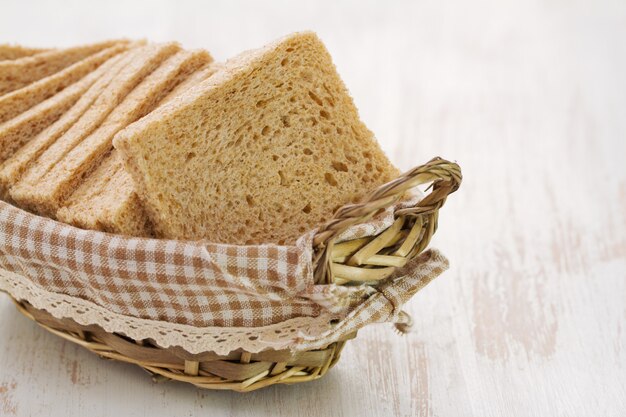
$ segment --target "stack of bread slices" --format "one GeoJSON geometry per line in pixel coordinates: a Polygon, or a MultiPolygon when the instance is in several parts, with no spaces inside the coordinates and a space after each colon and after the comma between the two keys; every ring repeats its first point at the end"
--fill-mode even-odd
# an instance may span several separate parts
{"type": "Polygon", "coordinates": [[[371,132],[365,127],[323,44],[313,32],[291,34],[257,50],[245,52],[219,65],[203,50],[184,50],[178,43],[112,41],[64,49],[34,49],[0,45],[0,197],[16,206],[78,227],[131,236],[214,241],[234,244],[293,243],[299,236],[330,218],[337,207],[357,200],[377,186],[396,178],[399,172],[384,155],[371,132]]]}

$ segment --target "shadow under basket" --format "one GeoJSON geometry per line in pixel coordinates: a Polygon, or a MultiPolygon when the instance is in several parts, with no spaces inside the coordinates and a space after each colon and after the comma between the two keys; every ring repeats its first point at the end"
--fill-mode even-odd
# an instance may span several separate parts
{"type": "MultiPolygon", "coordinates": [[[[436,157],[424,165],[415,168],[377,189],[360,203],[343,206],[335,213],[334,218],[321,226],[314,238],[314,276],[317,284],[361,285],[375,286],[425,250],[437,228],[438,213],[449,195],[458,189],[462,176],[458,165],[436,157]],[[413,207],[396,210],[394,224],[378,235],[335,243],[336,238],[351,226],[366,222],[382,210],[395,204],[412,188],[431,182],[428,194],[413,207]]],[[[210,351],[194,355],[179,347],[161,348],[150,340],[133,340],[121,334],[111,333],[96,325],[82,325],[69,318],[59,319],[44,310],[38,310],[27,302],[13,299],[19,311],[52,333],[81,346],[105,358],[139,365],[153,375],[155,381],[174,380],[190,383],[201,388],[246,392],[276,384],[290,384],[314,380],[322,377],[337,363],[346,341],[355,337],[356,331],[321,349],[307,351],[269,350],[254,353],[238,350],[222,356],[210,351]]],[[[403,325],[397,325],[400,332],[403,325]]]]}

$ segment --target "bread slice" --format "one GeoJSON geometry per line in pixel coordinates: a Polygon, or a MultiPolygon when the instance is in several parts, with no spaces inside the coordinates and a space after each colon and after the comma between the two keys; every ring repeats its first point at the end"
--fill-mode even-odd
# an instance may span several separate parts
{"type": "Polygon", "coordinates": [[[91,106],[126,63],[131,54],[127,53],[113,57],[93,72],[87,75],[80,83],[90,83],[92,78],[97,80],[61,118],[30,140],[20,148],[7,160],[0,164],[0,193],[5,192],[19,181],[24,173],[29,167],[33,167],[33,176],[36,176],[35,170],[33,163],[54,143],[72,127],[91,106]]]}
{"type": "Polygon", "coordinates": [[[223,63],[211,62],[204,67],[196,71],[176,87],[159,103],[159,107],[163,106],[168,103],[179,98],[191,88],[198,85],[201,82],[205,80],[223,68],[223,63]]]}
{"type": "Polygon", "coordinates": [[[47,51],[49,49],[37,48],[29,48],[18,45],[2,44],[0,46],[0,61],[8,60],[12,60],[33,55],[47,51]]]}
{"type": "Polygon", "coordinates": [[[113,144],[121,153],[158,236],[179,239],[203,239],[234,244],[279,243],[292,242],[303,233],[330,218],[337,207],[352,201],[398,175],[398,171],[385,156],[371,133],[359,119],[357,109],[339,76],[326,49],[313,32],[292,34],[256,51],[247,52],[227,62],[224,69],[191,90],[183,99],[171,102],[118,134],[113,144]]]}
{"type": "MultiPolygon", "coordinates": [[[[148,46],[127,52],[111,71],[109,81],[99,93],[97,98],[72,126],[60,137],[52,143],[25,174],[15,188],[14,193],[19,194],[26,191],[30,184],[35,184],[68,152],[76,146],[84,138],[94,131],[135,85],[138,77],[130,77],[138,71],[130,71],[131,64],[145,53],[148,46]]],[[[145,77],[145,71],[142,66],[139,70],[145,77]]]]}
{"type": "Polygon", "coordinates": [[[102,92],[97,99],[72,127],[54,142],[49,148],[45,150],[31,167],[11,189],[10,193],[13,200],[24,208],[35,211],[35,200],[40,197],[39,190],[43,177],[56,166],[73,149],[91,134],[96,132],[99,127],[109,118],[114,110],[119,113],[119,105],[136,86],[170,56],[180,50],[180,46],[174,42],[164,44],[152,44],[132,50],[126,53],[120,69],[108,86],[102,92]]]}
{"type": "Polygon", "coordinates": [[[116,151],[113,151],[74,193],[57,213],[57,220],[85,229],[102,231],[110,233],[139,237],[150,237],[152,233],[148,218],[135,191],[132,181],[116,151]]]}
{"type": "MultiPolygon", "coordinates": [[[[115,149],[96,170],[88,176],[84,183],[75,191],[56,215],[58,220],[86,229],[97,230],[113,233],[139,237],[148,237],[152,235],[151,225],[136,192],[134,184],[128,173],[123,167],[121,159],[115,149]]],[[[214,73],[220,68],[219,64],[212,63],[197,71],[171,91],[159,104],[159,107],[173,100],[214,73]]]]}
{"type": "Polygon", "coordinates": [[[69,108],[73,106],[88,89],[97,80],[97,76],[86,77],[23,113],[0,125],[0,163],[12,156],[14,152],[36,135],[60,118],[69,108]]]}
{"type": "Polygon", "coordinates": [[[109,41],[70,48],[39,53],[35,55],[8,61],[4,61],[0,62],[0,95],[16,90],[61,70],[74,63],[102,50],[124,41],[109,41]]]}
{"type": "MultiPolygon", "coordinates": [[[[168,59],[157,69],[142,81],[107,118],[102,125],[69,152],[43,177],[32,187],[26,207],[38,213],[53,217],[66,199],[81,182],[81,180],[101,162],[103,157],[112,149],[113,136],[122,129],[151,111],[164,96],[191,73],[211,60],[210,55],[204,51],[181,51],[168,59]]],[[[21,205],[25,201],[18,200],[12,195],[21,205]]]]}
{"type": "Polygon", "coordinates": [[[49,98],[58,93],[68,86],[76,82],[95,69],[112,57],[127,49],[128,43],[121,43],[105,49],[80,61],[75,63],[64,69],[54,74],[37,81],[22,88],[11,92],[0,97],[0,123],[4,122],[16,116],[37,104],[49,98]]]}

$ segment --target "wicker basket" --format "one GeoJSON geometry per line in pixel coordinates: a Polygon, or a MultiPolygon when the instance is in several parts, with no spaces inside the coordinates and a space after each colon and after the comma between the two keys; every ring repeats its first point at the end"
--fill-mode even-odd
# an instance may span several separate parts
{"type": "MultiPolygon", "coordinates": [[[[316,283],[332,283],[346,285],[375,285],[425,250],[437,228],[438,212],[449,194],[457,190],[461,181],[461,171],[457,164],[436,158],[426,164],[410,170],[397,179],[382,186],[358,204],[346,205],[337,211],[333,219],[320,227],[314,239],[314,262],[316,283]],[[349,227],[366,221],[382,210],[396,203],[409,189],[425,183],[431,183],[430,191],[416,206],[396,211],[396,219],[392,226],[378,235],[334,244],[335,238],[349,227]]],[[[80,345],[104,358],[136,364],[150,372],[155,380],[176,380],[190,383],[202,388],[241,391],[250,391],[276,384],[289,384],[314,380],[323,376],[339,359],[344,343],[357,335],[353,333],[321,349],[301,352],[285,350],[267,350],[257,353],[238,350],[225,355],[208,352],[192,354],[178,347],[163,349],[150,340],[133,340],[123,335],[107,332],[97,325],[82,325],[70,319],[57,319],[47,312],[35,308],[27,302],[14,300],[19,311],[49,331],[65,339],[80,345]]],[[[398,331],[405,331],[405,325],[398,325],[398,331]]]]}

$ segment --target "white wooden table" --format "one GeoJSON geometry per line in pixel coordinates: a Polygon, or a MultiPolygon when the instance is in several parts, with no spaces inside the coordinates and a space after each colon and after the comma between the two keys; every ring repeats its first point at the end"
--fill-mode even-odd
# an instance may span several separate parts
{"type": "Polygon", "coordinates": [[[33,45],[65,45],[118,36],[180,41],[187,47],[207,47],[219,60],[297,29],[314,29],[325,40],[365,119],[395,163],[405,170],[438,155],[459,161],[464,170],[465,182],[443,210],[435,243],[451,258],[452,269],[420,293],[407,308],[416,320],[415,332],[400,339],[389,326],[369,327],[347,346],[341,362],[325,379],[304,385],[275,387],[246,395],[198,390],[184,384],[155,384],[138,368],[106,361],[48,334],[18,314],[6,296],[0,296],[0,416],[290,416],[626,416],[626,1],[573,2],[499,1],[457,2],[286,2],[195,2],[162,0],[151,2],[108,1],[98,5],[77,1],[41,3],[3,1],[0,7],[0,40],[33,45]]]}

